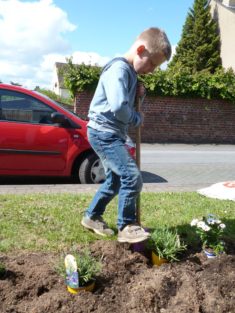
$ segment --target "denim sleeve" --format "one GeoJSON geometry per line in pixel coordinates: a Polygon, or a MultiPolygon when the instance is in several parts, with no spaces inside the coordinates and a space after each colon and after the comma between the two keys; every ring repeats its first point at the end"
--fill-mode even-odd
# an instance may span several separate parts
{"type": "Polygon", "coordinates": [[[129,74],[127,70],[123,68],[116,68],[115,71],[109,70],[105,73],[103,83],[108,103],[111,111],[114,115],[116,119],[126,124],[130,124],[134,126],[138,126],[141,122],[141,118],[140,114],[135,111],[134,108],[135,94],[130,95],[129,88],[130,79],[129,74]]]}

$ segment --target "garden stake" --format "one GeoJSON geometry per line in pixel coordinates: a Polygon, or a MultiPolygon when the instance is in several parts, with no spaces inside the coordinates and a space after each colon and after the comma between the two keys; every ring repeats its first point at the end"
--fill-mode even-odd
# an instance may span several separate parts
{"type": "MultiPolygon", "coordinates": [[[[141,126],[138,126],[136,132],[136,163],[140,171],[141,164],[140,166],[141,159],[140,161],[140,151],[141,133],[141,126]]],[[[140,226],[140,193],[139,193],[136,200],[136,206],[137,222],[140,226]]],[[[139,112],[140,112],[141,100],[141,98],[139,98],[137,102],[136,111],[139,112]]]]}
{"type": "MultiPolygon", "coordinates": [[[[140,171],[141,167],[140,165],[141,161],[140,155],[141,153],[140,149],[141,137],[141,126],[139,126],[136,130],[136,163],[140,171]]],[[[136,200],[136,212],[137,222],[140,226],[141,225],[140,210],[141,198],[139,193],[136,200]]],[[[136,252],[143,252],[145,249],[145,243],[143,242],[138,242],[140,243],[136,243],[132,244],[132,249],[136,252]]],[[[142,97],[138,99],[136,107],[136,111],[139,112],[140,112],[141,105],[143,104],[144,98],[145,97],[142,97]]]]}
{"type": "MultiPolygon", "coordinates": [[[[141,139],[141,126],[138,126],[136,132],[136,163],[140,171],[141,167],[141,155],[140,157],[141,151],[140,147],[141,139]]],[[[140,214],[140,206],[141,200],[140,193],[139,193],[136,200],[136,208],[137,222],[140,226],[141,221],[140,214]]],[[[141,107],[142,103],[143,105],[144,97],[139,97],[138,102],[137,100],[136,111],[139,112],[140,112],[141,107]]]]}

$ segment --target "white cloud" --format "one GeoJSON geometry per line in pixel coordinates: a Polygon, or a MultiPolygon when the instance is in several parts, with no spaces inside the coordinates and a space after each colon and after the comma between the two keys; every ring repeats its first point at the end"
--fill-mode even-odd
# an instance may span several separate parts
{"type": "Polygon", "coordinates": [[[103,66],[111,59],[107,57],[103,57],[94,52],[85,52],[75,51],[72,56],[73,58],[73,63],[75,63],[79,64],[83,63],[87,65],[96,65],[103,66]]]}
{"type": "Polygon", "coordinates": [[[111,59],[107,57],[103,57],[94,52],[86,52],[76,51],[71,54],[67,55],[61,54],[48,54],[43,56],[42,61],[39,66],[41,70],[37,71],[37,72],[35,77],[36,81],[40,81],[42,84],[46,85],[47,88],[53,89],[53,74],[54,66],[55,62],[59,62],[66,63],[66,58],[72,57],[73,63],[78,64],[95,65],[102,66],[110,60],[111,59]]]}
{"type": "Polygon", "coordinates": [[[24,2],[17,0],[0,0],[0,79],[5,82],[14,81],[22,84],[27,87],[31,88],[38,84],[48,85],[51,80],[53,67],[53,63],[49,65],[49,60],[53,60],[58,57],[62,59],[62,55],[70,53],[70,46],[63,36],[67,32],[75,30],[76,26],[69,22],[67,14],[53,3],[53,0],[43,0],[31,2],[24,2]]]}
{"type": "MultiPolygon", "coordinates": [[[[82,63],[94,65],[95,64],[102,66],[111,58],[101,56],[94,52],[71,51],[71,47],[68,41],[66,41],[66,34],[75,30],[77,27],[70,22],[66,12],[54,4],[53,0],[0,0],[0,80],[7,83],[11,81],[19,83],[28,88],[34,88],[37,84],[41,87],[52,88],[53,69],[55,62],[66,62],[66,57],[73,56],[73,62],[78,64],[82,63]]],[[[168,67],[166,61],[162,68],[168,67]]],[[[174,53],[176,45],[172,47],[174,53]]]]}

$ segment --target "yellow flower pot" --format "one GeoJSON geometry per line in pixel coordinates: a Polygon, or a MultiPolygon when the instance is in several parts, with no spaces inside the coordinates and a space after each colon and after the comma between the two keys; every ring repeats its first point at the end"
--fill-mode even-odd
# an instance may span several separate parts
{"type": "Polygon", "coordinates": [[[161,258],[152,251],[152,264],[158,266],[160,266],[165,263],[168,263],[168,260],[164,258],[161,258]]]}
{"type": "Polygon", "coordinates": [[[68,286],[67,285],[67,289],[70,293],[75,294],[76,294],[82,291],[87,291],[92,292],[94,289],[95,285],[95,281],[92,281],[92,282],[85,286],[77,288],[72,288],[68,286]]]}

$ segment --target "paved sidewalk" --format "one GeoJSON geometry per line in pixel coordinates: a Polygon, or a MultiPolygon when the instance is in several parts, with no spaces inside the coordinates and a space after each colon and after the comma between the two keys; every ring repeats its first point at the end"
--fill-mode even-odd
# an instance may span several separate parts
{"type": "MultiPolygon", "coordinates": [[[[43,185],[2,185],[0,188],[0,194],[19,194],[42,193],[49,194],[52,193],[95,193],[99,186],[100,185],[96,185],[64,184],[45,184],[43,185]]],[[[180,186],[172,185],[168,183],[144,183],[143,192],[167,192],[194,191],[202,187],[201,184],[192,186],[180,186]]]]}

